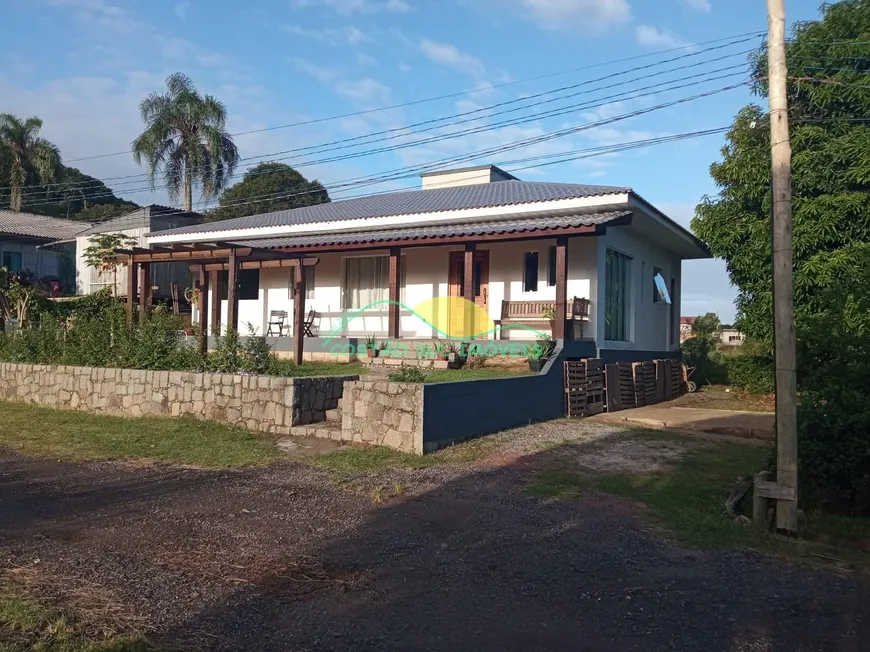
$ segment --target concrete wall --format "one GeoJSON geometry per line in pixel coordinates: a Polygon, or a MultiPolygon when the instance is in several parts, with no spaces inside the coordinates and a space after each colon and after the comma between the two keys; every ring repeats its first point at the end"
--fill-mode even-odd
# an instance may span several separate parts
{"type": "Polygon", "coordinates": [[[424,385],[411,383],[400,383],[381,381],[359,381],[345,383],[342,403],[342,438],[355,442],[386,446],[404,452],[420,454],[424,452],[423,440],[424,418],[424,385]]]}
{"type": "Polygon", "coordinates": [[[600,348],[660,352],[680,349],[678,335],[680,312],[681,278],[681,260],[676,254],[644,238],[629,226],[610,228],[604,237],[598,238],[597,301],[593,301],[593,310],[598,314],[595,336],[600,348]],[[631,274],[632,282],[629,295],[630,335],[628,341],[609,341],[605,339],[604,309],[605,293],[605,256],[608,246],[631,257],[631,274]],[[655,268],[659,268],[670,289],[671,278],[676,282],[676,292],[672,299],[674,308],[666,302],[653,302],[653,280],[655,268]]]}
{"type": "Polygon", "coordinates": [[[64,409],[129,417],[150,416],[188,416],[235,425],[256,431],[274,434],[289,434],[290,426],[319,420],[337,404],[345,381],[356,380],[358,376],[335,378],[294,378],[202,373],[0,363],[0,399],[64,409]]]}
{"type": "Polygon", "coordinates": [[[429,452],[467,439],[529,424],[563,417],[565,413],[564,361],[596,356],[593,342],[569,342],[556,350],[541,374],[525,376],[444,383],[425,385],[423,408],[425,413],[423,436],[424,451],[429,452]]]}
{"type": "MultiPolygon", "coordinates": [[[[555,300],[555,287],[548,286],[548,249],[556,243],[552,240],[499,243],[480,247],[490,252],[488,312],[491,319],[500,320],[503,300],[555,300]],[[524,254],[531,251],[539,252],[539,283],[537,292],[523,292],[523,274],[524,254]]],[[[412,248],[403,250],[404,284],[400,297],[403,304],[413,309],[431,298],[449,295],[448,280],[449,256],[451,251],[462,251],[462,247],[447,246],[412,248]]],[[[270,310],[284,310],[288,312],[288,327],[291,335],[293,306],[290,267],[260,270],[260,286],[257,299],[239,300],[239,330],[244,335],[250,323],[259,334],[265,331],[270,310]]],[[[315,267],[315,288],[309,292],[305,304],[306,311],[313,309],[318,313],[315,333],[327,334],[342,323],[342,281],[343,259],[350,256],[339,254],[319,254],[320,263],[315,267]]],[[[596,238],[579,237],[571,239],[569,247],[568,297],[590,298],[594,307],[598,299],[595,278],[597,266],[596,238]]],[[[372,333],[385,338],[388,331],[388,310],[385,306],[363,312],[341,331],[341,337],[364,337],[372,333]]],[[[402,338],[432,338],[437,334],[420,319],[404,310],[399,318],[402,338]]],[[[593,338],[596,328],[596,316],[593,308],[591,319],[584,326],[584,336],[593,338]]],[[[221,303],[221,323],[226,325],[227,303],[225,299],[221,303]]],[[[515,337],[531,338],[531,334],[513,331],[515,337]]],[[[387,250],[378,250],[365,255],[388,255],[387,250]]],[[[210,302],[216,295],[210,291],[210,302]]]]}

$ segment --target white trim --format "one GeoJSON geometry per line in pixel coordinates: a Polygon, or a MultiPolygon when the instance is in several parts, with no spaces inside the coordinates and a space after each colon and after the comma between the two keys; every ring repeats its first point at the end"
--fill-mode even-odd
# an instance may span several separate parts
{"type": "Polygon", "coordinates": [[[525,204],[446,211],[375,217],[335,221],[265,227],[228,229],[219,231],[197,232],[163,235],[159,232],[146,234],[151,244],[169,243],[210,242],[224,240],[261,238],[290,235],[320,234],[347,231],[354,231],[429,223],[437,223],[457,221],[479,221],[507,215],[514,216],[533,216],[540,213],[565,212],[569,215],[573,210],[630,203],[629,193],[616,193],[606,195],[529,203],[525,204]]]}

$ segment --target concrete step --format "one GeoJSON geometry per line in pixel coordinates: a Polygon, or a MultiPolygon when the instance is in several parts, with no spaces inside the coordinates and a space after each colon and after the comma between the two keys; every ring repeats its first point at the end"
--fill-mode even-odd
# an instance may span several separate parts
{"type": "Polygon", "coordinates": [[[339,441],[352,439],[350,436],[344,437],[342,428],[340,422],[325,421],[312,424],[296,426],[290,427],[290,435],[294,437],[314,437],[322,439],[330,439],[339,441]]]}

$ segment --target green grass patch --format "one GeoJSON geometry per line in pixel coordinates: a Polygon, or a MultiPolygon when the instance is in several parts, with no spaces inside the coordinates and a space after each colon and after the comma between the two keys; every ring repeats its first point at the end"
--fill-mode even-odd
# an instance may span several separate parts
{"type": "Polygon", "coordinates": [[[335,362],[329,361],[305,362],[301,365],[297,365],[291,360],[279,360],[277,364],[281,376],[292,376],[296,377],[317,376],[333,376],[360,375],[368,373],[368,369],[358,362],[335,362]]]}
{"type": "Polygon", "coordinates": [[[489,436],[468,441],[421,456],[397,451],[385,447],[366,445],[350,445],[318,456],[300,457],[299,461],[341,476],[374,475],[393,468],[418,469],[439,466],[471,463],[482,458],[498,444],[497,436],[489,436]]]}
{"type": "MultiPolygon", "coordinates": [[[[741,478],[747,478],[766,465],[768,448],[730,442],[710,444],[687,453],[670,472],[640,475],[626,474],[582,474],[561,470],[540,471],[526,490],[533,496],[555,499],[570,499],[594,491],[631,498],[645,505],[650,516],[683,543],[703,547],[743,547],[780,555],[795,556],[822,562],[832,562],[843,567],[869,569],[870,558],[858,549],[870,543],[870,519],[811,513],[807,517],[807,538],[798,540],[777,536],[754,527],[735,524],[727,516],[724,505],[725,499],[741,478]]],[[[751,495],[747,500],[746,508],[751,511],[751,495]]]]}
{"type": "Polygon", "coordinates": [[[493,366],[468,369],[443,369],[433,370],[425,373],[425,383],[434,383],[475,380],[495,378],[515,377],[529,375],[530,372],[526,369],[517,369],[493,366]]]}
{"type": "Polygon", "coordinates": [[[97,625],[53,611],[7,588],[0,587],[0,652],[142,652],[156,649],[141,637],[117,635],[111,627],[103,624],[97,625]]]}
{"type": "Polygon", "coordinates": [[[20,404],[0,403],[0,443],[30,455],[69,460],[112,460],[132,458],[159,461],[211,468],[227,468],[266,464],[282,458],[272,442],[257,438],[255,434],[239,428],[190,418],[125,418],[65,411],[20,404]]]}

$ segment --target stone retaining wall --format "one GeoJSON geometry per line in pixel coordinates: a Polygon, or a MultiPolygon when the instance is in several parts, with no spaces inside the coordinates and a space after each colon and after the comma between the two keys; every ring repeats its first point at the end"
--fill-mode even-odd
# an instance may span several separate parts
{"type": "Polygon", "coordinates": [[[423,399],[424,385],[381,381],[357,381],[345,383],[342,401],[342,438],[352,441],[386,446],[400,451],[419,454],[423,454],[423,399]]]}
{"type": "Polygon", "coordinates": [[[339,378],[249,376],[226,374],[0,363],[0,399],[57,408],[129,417],[150,416],[188,416],[240,426],[254,431],[283,435],[289,434],[291,425],[324,416],[328,407],[337,405],[344,381],[358,379],[356,375],[339,378]]]}

